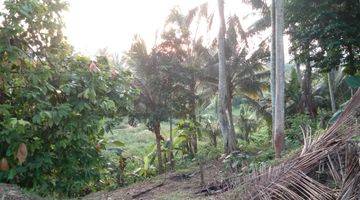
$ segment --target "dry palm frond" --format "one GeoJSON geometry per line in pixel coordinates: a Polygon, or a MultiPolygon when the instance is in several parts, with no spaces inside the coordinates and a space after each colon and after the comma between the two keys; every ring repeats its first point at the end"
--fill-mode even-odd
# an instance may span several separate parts
{"type": "Polygon", "coordinates": [[[311,134],[311,127],[308,125],[301,125],[300,127],[302,131],[304,140],[304,144],[301,152],[300,155],[303,155],[311,145],[312,141],[311,134]]]}
{"type": "Polygon", "coordinates": [[[295,199],[310,199],[314,200],[322,199],[326,200],[335,199],[343,200],[348,199],[360,199],[360,149],[359,142],[352,139],[360,134],[360,88],[353,97],[340,118],[326,132],[316,139],[307,143],[307,147],[288,160],[283,161],[280,165],[266,169],[262,169],[245,177],[233,181],[243,189],[237,194],[238,198],[245,199],[295,199]]]}

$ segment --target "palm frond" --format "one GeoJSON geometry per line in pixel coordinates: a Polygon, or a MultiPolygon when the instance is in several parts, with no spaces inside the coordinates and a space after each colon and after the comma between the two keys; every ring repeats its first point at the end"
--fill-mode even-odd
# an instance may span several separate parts
{"type": "MultiPolygon", "coordinates": [[[[243,28],[239,18],[237,15],[233,15],[228,18],[228,30],[234,29],[236,34],[236,35],[240,36],[240,39],[245,42],[246,46],[248,46],[247,36],[246,32],[243,28]]],[[[236,36],[235,39],[236,41],[236,36]]]]}
{"type": "Polygon", "coordinates": [[[264,15],[268,13],[270,13],[270,9],[266,2],[266,0],[243,0],[243,2],[251,5],[253,9],[258,10],[260,10],[262,13],[264,15]]]}
{"type": "Polygon", "coordinates": [[[279,165],[274,167],[264,168],[249,175],[235,180],[236,185],[242,185],[242,190],[237,195],[243,199],[302,199],[309,199],[313,200],[320,199],[328,200],[335,199],[358,199],[360,194],[359,173],[360,168],[359,157],[360,148],[359,141],[351,139],[360,135],[360,125],[359,121],[360,115],[360,88],[353,97],[340,118],[323,134],[315,140],[301,153],[299,152],[292,157],[284,161],[279,165]],[[339,188],[332,188],[331,185],[326,183],[328,182],[318,178],[319,168],[324,168],[323,172],[330,171],[326,176],[327,180],[338,182],[339,188]]]}
{"type": "Polygon", "coordinates": [[[214,17],[214,13],[210,14],[212,15],[209,15],[207,19],[208,25],[207,27],[208,31],[211,30],[213,22],[214,17]]]}
{"type": "Polygon", "coordinates": [[[194,18],[198,12],[199,8],[200,7],[196,7],[192,9],[191,9],[185,17],[185,23],[186,27],[189,27],[191,24],[194,18]]]}
{"type": "Polygon", "coordinates": [[[264,31],[271,26],[271,22],[270,13],[269,13],[253,23],[248,29],[247,34],[248,37],[250,37],[256,34],[257,33],[264,31]]]}

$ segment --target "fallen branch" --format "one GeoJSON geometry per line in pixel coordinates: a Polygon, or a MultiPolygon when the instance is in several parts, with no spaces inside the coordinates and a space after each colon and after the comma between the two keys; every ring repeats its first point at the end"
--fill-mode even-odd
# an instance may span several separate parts
{"type": "Polygon", "coordinates": [[[156,185],[150,188],[140,192],[141,193],[139,193],[132,195],[133,200],[134,199],[137,198],[142,195],[147,193],[155,189],[163,186],[164,184],[164,182],[161,183],[156,185]]]}

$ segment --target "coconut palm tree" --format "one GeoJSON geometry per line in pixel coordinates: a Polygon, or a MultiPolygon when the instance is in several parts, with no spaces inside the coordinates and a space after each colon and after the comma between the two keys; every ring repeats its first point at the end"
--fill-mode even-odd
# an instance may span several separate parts
{"type": "Polygon", "coordinates": [[[270,88],[271,96],[271,101],[272,107],[271,105],[272,117],[272,132],[274,132],[275,112],[275,108],[276,82],[276,40],[275,35],[276,31],[275,26],[275,0],[272,0],[271,5],[271,56],[270,60],[271,80],[271,90],[270,88]]]}
{"type": "Polygon", "coordinates": [[[275,112],[274,133],[273,137],[275,150],[275,154],[276,158],[281,157],[281,152],[283,147],[284,139],[284,130],[285,126],[284,123],[285,100],[284,96],[285,86],[285,80],[284,49],[283,39],[284,25],[284,4],[283,0],[277,0],[275,6],[275,31],[276,35],[275,39],[276,45],[276,81],[275,86],[276,84],[275,95],[276,93],[275,100],[275,112]]]}
{"type": "MultiPolygon", "coordinates": [[[[178,8],[173,9],[167,19],[165,24],[164,31],[161,36],[161,40],[159,47],[164,54],[168,55],[171,59],[171,64],[176,65],[182,68],[181,74],[175,71],[174,76],[184,80],[182,80],[184,89],[188,90],[188,117],[193,123],[197,124],[196,110],[197,106],[197,88],[199,83],[198,74],[200,68],[207,63],[210,56],[208,53],[207,48],[204,47],[202,37],[198,37],[198,30],[200,26],[210,26],[213,16],[208,14],[207,2],[190,10],[186,15],[182,14],[178,8]],[[195,32],[191,32],[191,27],[195,26],[195,32]]],[[[197,153],[197,133],[190,134],[192,154],[197,153]]]]}
{"type": "Polygon", "coordinates": [[[170,104],[169,100],[171,96],[172,86],[171,78],[167,72],[168,66],[161,65],[159,58],[161,55],[157,52],[155,48],[148,54],[145,43],[141,38],[135,37],[134,43],[132,45],[125,58],[127,64],[133,72],[134,78],[132,86],[138,89],[140,93],[134,102],[134,111],[132,116],[130,116],[131,121],[137,119],[145,122],[149,130],[155,134],[158,163],[158,169],[159,173],[163,173],[163,163],[161,141],[164,140],[160,132],[161,128],[160,123],[168,120],[170,108],[170,104]]]}
{"type": "MultiPolygon", "coordinates": [[[[257,50],[253,52],[249,52],[249,48],[246,44],[246,34],[242,28],[238,16],[230,16],[227,21],[228,28],[226,32],[225,47],[226,45],[226,64],[228,72],[229,86],[229,97],[231,102],[235,95],[244,99],[246,103],[253,107],[254,110],[268,122],[269,126],[271,126],[271,115],[267,111],[266,106],[260,105],[258,101],[263,94],[263,91],[268,89],[269,72],[266,67],[268,61],[269,55],[268,47],[265,41],[260,44],[259,45],[257,50]]],[[[203,68],[200,79],[201,79],[208,89],[203,92],[200,96],[200,99],[212,99],[209,97],[211,92],[216,92],[216,90],[212,89],[218,82],[219,73],[218,72],[218,64],[219,62],[216,56],[209,60],[209,64],[203,68]],[[202,98],[201,97],[202,95],[206,95],[202,98]]]]}

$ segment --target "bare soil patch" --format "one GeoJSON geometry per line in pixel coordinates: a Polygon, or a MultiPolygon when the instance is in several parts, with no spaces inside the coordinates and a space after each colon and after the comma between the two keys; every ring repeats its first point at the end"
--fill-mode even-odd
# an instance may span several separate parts
{"type": "Polygon", "coordinates": [[[91,194],[83,198],[85,200],[112,200],[116,199],[123,200],[137,199],[146,200],[150,200],[154,199],[163,200],[172,199],[170,200],[183,199],[226,199],[223,193],[228,190],[222,190],[221,185],[216,183],[222,183],[224,174],[221,172],[222,164],[220,161],[215,161],[204,166],[204,175],[205,185],[202,186],[200,176],[199,169],[185,173],[177,172],[164,174],[147,181],[136,183],[130,186],[107,192],[99,192],[91,194]]]}

